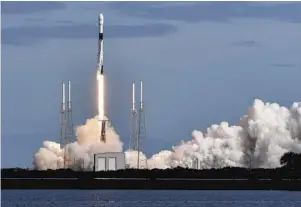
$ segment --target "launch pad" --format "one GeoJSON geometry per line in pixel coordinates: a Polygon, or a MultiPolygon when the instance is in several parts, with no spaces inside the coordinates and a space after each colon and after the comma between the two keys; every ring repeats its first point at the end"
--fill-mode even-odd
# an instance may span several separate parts
{"type": "MultiPolygon", "coordinates": [[[[103,32],[104,18],[101,13],[98,17],[98,24],[99,28],[98,33],[98,42],[97,65],[96,71],[97,89],[97,113],[98,113],[96,117],[98,121],[99,131],[100,129],[99,141],[105,143],[107,142],[107,130],[110,125],[107,116],[105,116],[105,101],[104,78],[105,72],[103,62],[103,32]]],[[[136,151],[137,153],[137,168],[147,168],[147,161],[145,156],[141,156],[140,153],[142,153],[141,141],[146,138],[145,121],[143,98],[143,84],[140,80],[140,106],[138,110],[136,109],[135,100],[135,83],[133,83],[132,100],[132,130],[130,138],[130,143],[129,150],[136,151]]],[[[73,131],[72,119],[71,112],[71,84],[69,80],[69,97],[67,105],[65,99],[65,86],[63,83],[63,97],[61,113],[61,137],[60,141],[61,145],[61,149],[64,150],[64,168],[69,168],[73,160],[69,164],[68,148],[68,144],[72,143],[73,131]]]]}

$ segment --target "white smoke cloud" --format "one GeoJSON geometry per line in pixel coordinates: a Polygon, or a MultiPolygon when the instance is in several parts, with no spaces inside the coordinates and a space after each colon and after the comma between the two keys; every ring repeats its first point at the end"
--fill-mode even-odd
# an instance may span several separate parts
{"type": "MultiPolygon", "coordinates": [[[[193,167],[197,161],[198,168],[202,169],[227,167],[228,166],[262,168],[269,168],[280,167],[280,158],[286,152],[290,151],[300,153],[301,151],[301,103],[294,103],[290,109],[282,107],[277,104],[264,103],[260,100],[256,99],[246,115],[242,117],[237,126],[229,126],[228,122],[223,122],[218,125],[213,125],[207,129],[204,133],[196,130],[192,132],[192,140],[187,141],[183,141],[178,145],[173,147],[170,151],[166,150],[159,152],[147,160],[147,167],[151,169],[156,168],[171,168],[179,166],[184,167],[193,167]]],[[[77,141],[67,146],[70,156],[70,162],[73,163],[73,169],[79,169],[79,166],[84,166],[85,169],[92,169],[93,154],[101,152],[121,152],[123,145],[112,126],[108,126],[107,133],[107,143],[99,141],[100,133],[97,119],[88,119],[85,125],[77,127],[76,131],[77,141]]],[[[34,155],[34,165],[39,169],[55,169],[63,166],[64,160],[64,149],[60,149],[60,145],[49,141],[45,141],[42,148],[34,155]]],[[[125,151],[127,165],[134,168],[137,166],[137,151],[125,151]]],[[[148,159],[144,154],[140,151],[140,160],[148,159]]],[[[143,161],[139,164],[146,165],[143,161]]]]}
{"type": "MultiPolygon", "coordinates": [[[[130,168],[137,168],[138,164],[138,151],[134,151],[130,150],[125,152],[126,165],[130,168]]],[[[147,167],[147,157],[141,151],[139,154],[139,168],[142,169],[146,169],[147,167]]]]}
{"type": "Polygon", "coordinates": [[[170,168],[170,157],[172,154],[172,152],[170,151],[164,150],[154,155],[147,161],[148,168],[151,169],[156,169],[154,168],[161,169],[165,169],[170,168]]]}
{"type": "Polygon", "coordinates": [[[36,169],[42,170],[51,169],[55,169],[64,167],[64,158],[66,158],[65,163],[72,168],[76,170],[83,169],[83,168],[89,170],[93,169],[93,159],[95,153],[112,152],[122,152],[123,144],[120,139],[119,136],[109,122],[106,127],[106,143],[100,141],[100,135],[101,135],[97,118],[93,118],[87,120],[85,124],[76,128],[76,133],[77,141],[67,145],[62,149],[60,148],[60,144],[54,142],[46,141],[43,143],[43,147],[34,155],[34,165],[36,169]]]}
{"type": "Polygon", "coordinates": [[[280,167],[280,158],[286,152],[290,151],[300,153],[301,149],[301,103],[294,103],[290,110],[277,104],[264,103],[260,100],[256,99],[246,115],[240,121],[237,126],[229,126],[228,122],[223,122],[219,125],[213,125],[207,129],[206,134],[199,131],[193,131],[192,135],[193,139],[189,141],[183,142],[179,145],[174,147],[169,156],[163,158],[159,161],[153,157],[161,157],[154,155],[148,162],[163,163],[168,163],[169,167],[174,167],[178,166],[185,167],[192,167],[196,159],[200,169],[219,168],[230,166],[237,167],[268,168],[280,167]]]}

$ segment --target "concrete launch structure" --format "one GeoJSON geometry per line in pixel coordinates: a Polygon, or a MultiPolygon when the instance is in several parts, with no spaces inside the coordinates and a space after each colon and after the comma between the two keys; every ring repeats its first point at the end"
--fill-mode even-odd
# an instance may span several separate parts
{"type": "Polygon", "coordinates": [[[95,154],[94,157],[94,171],[113,171],[123,169],[125,169],[125,154],[122,152],[106,152],[108,153],[103,153],[95,154]]]}

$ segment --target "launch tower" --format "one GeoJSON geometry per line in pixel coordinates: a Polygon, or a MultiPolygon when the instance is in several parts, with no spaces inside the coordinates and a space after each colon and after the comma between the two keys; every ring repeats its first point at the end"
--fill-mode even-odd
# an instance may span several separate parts
{"type": "Polygon", "coordinates": [[[137,168],[140,169],[146,169],[147,167],[147,162],[146,157],[142,157],[140,156],[140,152],[144,152],[141,150],[143,149],[142,144],[143,142],[146,138],[145,115],[143,97],[143,83],[144,82],[140,81],[140,102],[139,113],[137,113],[137,111],[135,103],[135,83],[133,83],[132,92],[132,103],[131,124],[131,133],[129,146],[129,150],[132,151],[136,151],[137,153],[137,168]]]}
{"type": "Polygon", "coordinates": [[[60,142],[61,148],[65,147],[64,154],[64,168],[68,167],[68,151],[67,146],[72,142],[73,134],[73,129],[72,114],[71,95],[71,83],[72,82],[68,81],[68,100],[66,103],[65,88],[65,83],[62,83],[62,95],[61,112],[61,116],[60,120],[61,125],[60,142]]]}
{"type": "Polygon", "coordinates": [[[134,151],[138,151],[138,126],[137,111],[135,103],[135,82],[133,82],[132,89],[132,101],[131,118],[131,130],[129,146],[129,150],[134,151]]]}
{"type": "Polygon", "coordinates": [[[138,154],[137,163],[138,169],[142,168],[147,169],[147,162],[146,157],[140,157],[140,151],[143,151],[140,149],[143,149],[142,144],[143,142],[146,138],[146,132],[145,119],[145,115],[143,99],[143,83],[144,82],[140,81],[140,105],[139,112],[138,127],[139,125],[138,132],[138,154]]]}

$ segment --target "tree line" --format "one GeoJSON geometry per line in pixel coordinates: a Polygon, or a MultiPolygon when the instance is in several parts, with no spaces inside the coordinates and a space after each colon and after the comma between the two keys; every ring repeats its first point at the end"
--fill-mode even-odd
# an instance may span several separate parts
{"type": "Polygon", "coordinates": [[[161,170],[163,169],[154,169],[150,170],[142,169],[127,169],[115,171],[101,171],[97,172],[75,171],[68,169],[47,170],[43,171],[34,170],[18,168],[11,168],[1,169],[1,174],[2,178],[93,178],[97,177],[110,178],[145,178],[149,179],[164,178],[187,178],[210,179],[271,179],[275,180],[288,179],[301,179],[301,154],[297,154],[290,152],[283,154],[280,160],[282,167],[271,169],[266,169],[260,168],[256,169],[232,167],[228,167],[219,169],[205,169],[201,170],[185,168],[176,168],[161,170]]]}

